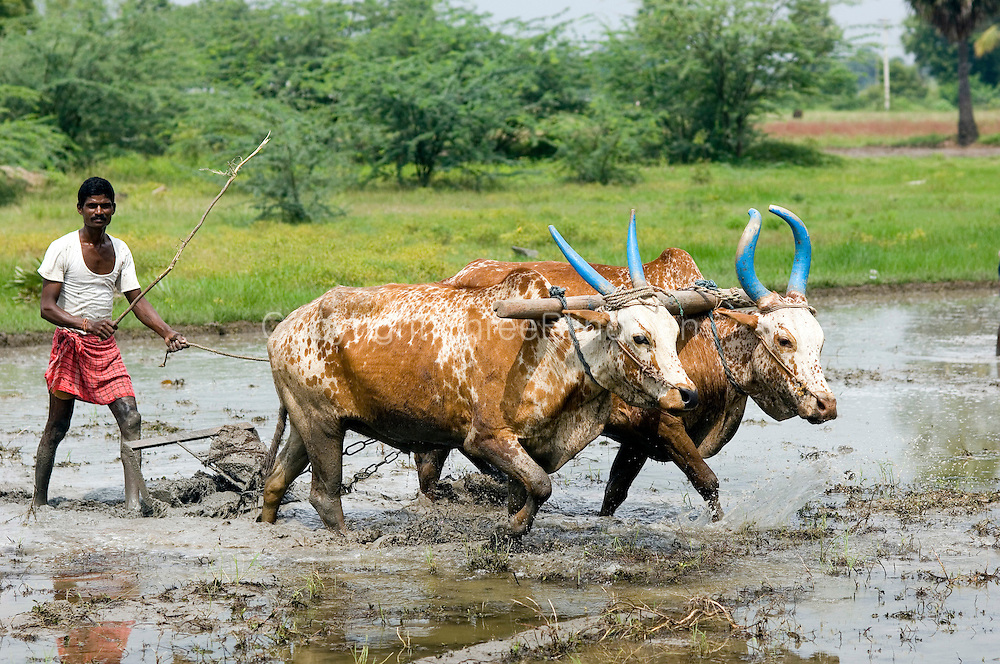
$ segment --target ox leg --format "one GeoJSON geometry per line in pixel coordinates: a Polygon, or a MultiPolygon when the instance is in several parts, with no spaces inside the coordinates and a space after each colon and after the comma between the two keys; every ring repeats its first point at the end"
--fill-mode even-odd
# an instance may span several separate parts
{"type": "Polygon", "coordinates": [[[442,448],[423,453],[419,452],[414,452],[414,462],[417,468],[419,483],[419,491],[433,501],[440,497],[438,487],[443,466],[450,452],[450,448],[442,448]]]}
{"type": "Polygon", "coordinates": [[[276,458],[271,472],[266,479],[263,492],[263,506],[261,514],[258,520],[269,523],[275,523],[278,508],[289,486],[305,469],[309,462],[309,458],[302,438],[296,428],[292,425],[289,439],[276,458]]]}
{"type": "Polygon", "coordinates": [[[509,515],[514,515],[524,507],[527,499],[527,492],[524,486],[519,482],[512,479],[508,479],[508,498],[507,503],[509,515]]]}
{"type": "Polygon", "coordinates": [[[524,488],[525,498],[523,505],[518,511],[510,516],[507,526],[498,528],[497,535],[518,538],[527,533],[531,526],[539,508],[550,497],[552,488],[549,476],[525,451],[514,436],[509,438],[497,438],[474,441],[464,450],[468,457],[485,461],[494,466],[524,488]]]}
{"type": "Polygon", "coordinates": [[[719,482],[717,477],[708,465],[682,425],[677,424],[669,428],[669,432],[664,432],[661,426],[660,437],[669,440],[668,450],[673,461],[684,473],[697,491],[708,504],[713,521],[719,521],[723,516],[719,495],[719,482]]]}
{"type": "MultiPolygon", "coordinates": [[[[424,453],[414,453],[414,462],[417,467],[420,492],[433,501],[442,497],[440,493],[440,478],[444,463],[451,449],[445,448],[424,453]]],[[[469,460],[477,469],[481,473],[498,482],[503,482],[507,480],[507,476],[494,465],[482,459],[469,456],[469,460]]]]}
{"type": "Polygon", "coordinates": [[[317,511],[321,519],[328,528],[346,534],[347,529],[342,506],[343,452],[344,431],[337,422],[336,427],[325,435],[315,430],[305,443],[312,467],[312,482],[310,496],[310,502],[317,511]]]}
{"type": "Polygon", "coordinates": [[[611,516],[624,501],[632,484],[641,470],[648,458],[638,445],[622,443],[614,460],[611,468],[603,502],[600,512],[600,516],[611,516]]]}

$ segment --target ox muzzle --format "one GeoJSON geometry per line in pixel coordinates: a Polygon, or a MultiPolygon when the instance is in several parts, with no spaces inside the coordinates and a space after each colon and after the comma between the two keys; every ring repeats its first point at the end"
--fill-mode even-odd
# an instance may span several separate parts
{"type": "Polygon", "coordinates": [[[817,392],[812,395],[814,398],[803,403],[799,406],[798,415],[813,424],[818,424],[832,420],[837,418],[837,401],[834,395],[829,392],[817,392]]]}
{"type": "Polygon", "coordinates": [[[670,390],[666,396],[660,398],[658,403],[661,410],[669,412],[674,411],[687,411],[696,408],[699,402],[697,389],[680,386],[670,390]]]}

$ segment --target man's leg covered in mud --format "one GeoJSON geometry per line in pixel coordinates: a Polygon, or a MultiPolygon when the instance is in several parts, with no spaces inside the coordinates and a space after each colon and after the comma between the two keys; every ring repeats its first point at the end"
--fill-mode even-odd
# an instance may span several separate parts
{"type": "Polygon", "coordinates": [[[35,471],[35,482],[32,506],[42,506],[48,503],[48,489],[54,464],[56,449],[65,436],[69,428],[76,400],[71,397],[64,399],[50,393],[48,417],[36,454],[35,471]]]}
{"type": "Polygon", "coordinates": [[[138,411],[135,397],[121,397],[112,402],[109,406],[118,423],[121,433],[121,459],[124,471],[125,493],[125,507],[129,510],[142,510],[142,500],[148,500],[148,494],[141,470],[141,453],[132,449],[126,442],[138,440],[141,436],[141,417],[138,411]]]}

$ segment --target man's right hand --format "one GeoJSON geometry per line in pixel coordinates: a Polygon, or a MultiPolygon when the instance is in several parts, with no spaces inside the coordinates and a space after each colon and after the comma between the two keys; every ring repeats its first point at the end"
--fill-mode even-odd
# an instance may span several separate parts
{"type": "Polygon", "coordinates": [[[110,320],[102,319],[104,320],[89,320],[86,327],[86,332],[97,336],[102,340],[106,340],[114,336],[117,328],[114,325],[110,320]]]}

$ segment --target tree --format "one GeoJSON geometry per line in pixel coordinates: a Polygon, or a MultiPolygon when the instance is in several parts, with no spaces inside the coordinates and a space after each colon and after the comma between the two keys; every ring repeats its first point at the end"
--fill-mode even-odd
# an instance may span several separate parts
{"type": "Polygon", "coordinates": [[[6,19],[26,16],[34,13],[34,5],[33,0],[0,0],[0,27],[6,19]]]}
{"type": "Polygon", "coordinates": [[[117,7],[114,13],[102,0],[54,0],[46,4],[46,12],[36,29],[6,36],[0,43],[0,84],[39,91],[38,116],[52,118],[56,127],[81,149],[77,154],[84,159],[93,159],[108,149],[152,153],[162,152],[169,139],[171,117],[179,108],[181,54],[174,54],[165,41],[165,27],[171,12],[171,4],[131,0],[117,7]]]}
{"type": "Polygon", "coordinates": [[[526,67],[516,59],[508,37],[490,30],[478,14],[425,0],[390,1],[361,3],[372,11],[373,29],[354,38],[350,48],[329,59],[326,69],[331,72],[331,96],[342,100],[334,107],[346,141],[352,145],[358,158],[370,166],[375,176],[389,168],[402,183],[407,167],[414,167],[419,186],[428,186],[437,172],[502,159],[496,148],[508,119],[520,111],[519,92],[523,86],[526,67]]]}
{"type": "MultiPolygon", "coordinates": [[[[958,81],[955,63],[958,57],[958,49],[956,45],[949,42],[935,27],[912,15],[905,20],[902,41],[905,50],[913,55],[916,63],[922,70],[926,70],[941,86],[954,87],[956,91],[952,102],[957,104],[957,93],[958,81]]],[[[970,61],[970,86],[975,97],[975,78],[985,86],[994,87],[1000,85],[1000,49],[975,55],[970,61]]]]}
{"type": "Polygon", "coordinates": [[[995,51],[1000,45],[1000,23],[989,26],[975,41],[974,44],[974,52],[977,57],[981,57],[986,54],[995,51]]]}
{"type": "Polygon", "coordinates": [[[906,0],[922,20],[936,28],[946,39],[957,47],[958,104],[959,108],[958,135],[958,145],[968,145],[976,141],[979,135],[974,117],[969,79],[970,71],[970,40],[974,32],[984,24],[1000,14],[1000,0],[906,0]]]}
{"type": "Polygon", "coordinates": [[[604,185],[612,183],[630,184],[639,180],[638,166],[643,155],[644,144],[650,142],[647,136],[656,134],[656,127],[649,115],[632,105],[624,106],[610,104],[605,98],[597,98],[591,104],[587,113],[566,113],[551,119],[548,133],[558,145],[558,157],[562,168],[567,171],[572,179],[581,182],[596,182],[604,185]]]}
{"type": "Polygon", "coordinates": [[[612,92],[622,101],[632,102],[659,116],[667,137],[666,151],[672,158],[687,161],[701,159],[739,159],[756,137],[752,118],[788,96],[813,90],[831,67],[832,55],[841,40],[841,32],[829,16],[829,4],[824,0],[643,0],[633,25],[609,38],[602,65],[612,92]]]}

